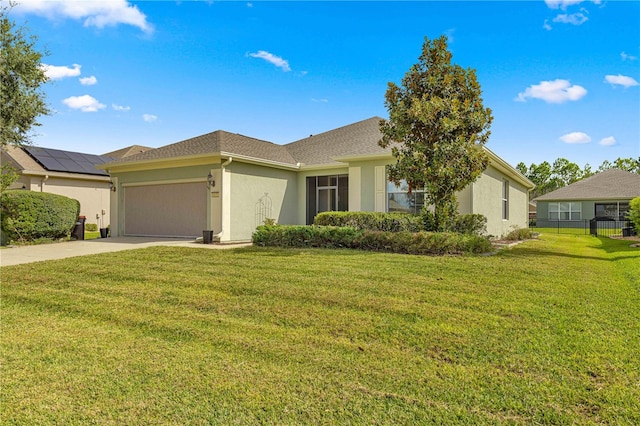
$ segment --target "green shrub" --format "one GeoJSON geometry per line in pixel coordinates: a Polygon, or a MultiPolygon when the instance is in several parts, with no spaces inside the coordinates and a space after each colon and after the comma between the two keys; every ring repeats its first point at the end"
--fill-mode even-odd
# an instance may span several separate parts
{"type": "Polygon", "coordinates": [[[415,233],[405,232],[395,232],[365,231],[355,244],[356,248],[367,250],[421,255],[432,254],[442,255],[447,254],[470,253],[485,253],[493,250],[490,242],[487,238],[475,235],[465,235],[457,233],[437,232],[419,232],[415,233]]]}
{"type": "Polygon", "coordinates": [[[362,230],[383,231],[399,232],[403,231],[412,232],[417,232],[422,230],[422,221],[420,215],[415,215],[403,213],[360,212],[324,212],[319,214],[315,217],[314,224],[321,226],[329,226],[350,227],[362,230]]]}
{"type": "Polygon", "coordinates": [[[506,235],[504,239],[508,241],[519,241],[533,238],[534,232],[529,228],[515,228],[506,235]]]}
{"type": "Polygon", "coordinates": [[[360,230],[353,227],[323,226],[259,226],[253,234],[253,243],[260,246],[295,247],[305,248],[309,247],[330,248],[351,248],[374,251],[413,254],[443,254],[466,253],[483,253],[492,251],[491,243],[487,238],[475,235],[464,235],[457,233],[443,233],[413,232],[403,231],[399,232],[360,230]]]}
{"type": "Polygon", "coordinates": [[[77,200],[54,194],[21,190],[11,190],[3,193],[1,200],[1,229],[6,233],[9,240],[25,242],[45,238],[54,239],[67,237],[75,225],[79,212],[80,205],[77,200]]]}
{"type": "Polygon", "coordinates": [[[98,231],[98,225],[93,223],[85,223],[85,230],[90,232],[94,232],[98,231]]]}
{"type": "Polygon", "coordinates": [[[454,224],[454,232],[465,234],[476,235],[486,235],[486,229],[487,219],[484,215],[478,214],[464,214],[457,217],[454,224]]]}
{"type": "Polygon", "coordinates": [[[314,247],[335,248],[350,247],[352,243],[361,231],[351,227],[319,226],[300,226],[265,225],[257,227],[252,237],[253,244],[261,246],[296,247],[314,247]]]}

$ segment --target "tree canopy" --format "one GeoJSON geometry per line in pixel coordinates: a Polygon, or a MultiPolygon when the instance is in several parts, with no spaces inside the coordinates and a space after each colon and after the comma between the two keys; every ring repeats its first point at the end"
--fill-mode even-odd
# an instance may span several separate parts
{"type": "Polygon", "coordinates": [[[490,135],[489,129],[493,118],[490,109],[483,106],[480,87],[474,69],[466,69],[451,63],[452,55],[448,49],[446,36],[442,36],[434,40],[425,39],[419,61],[405,74],[400,87],[390,81],[385,97],[385,105],[389,113],[389,120],[381,120],[380,129],[383,135],[379,145],[385,148],[391,146],[396,163],[388,167],[388,179],[398,185],[405,181],[409,190],[424,189],[426,202],[434,207],[436,227],[440,230],[449,229],[457,213],[457,203],[455,194],[477,179],[489,164],[488,154],[482,149],[490,135]]]}
{"type": "Polygon", "coordinates": [[[38,117],[49,113],[44,94],[41,90],[41,85],[48,80],[41,63],[42,54],[35,48],[36,38],[27,34],[25,29],[17,26],[8,16],[9,9],[0,6],[0,148],[9,145],[20,146],[30,143],[31,130],[35,126],[39,126],[38,117]]]}

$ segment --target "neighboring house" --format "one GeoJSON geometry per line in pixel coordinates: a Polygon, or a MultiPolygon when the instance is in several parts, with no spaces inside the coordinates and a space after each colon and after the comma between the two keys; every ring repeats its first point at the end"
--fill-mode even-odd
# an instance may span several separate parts
{"type": "Polygon", "coordinates": [[[537,227],[585,227],[585,222],[595,218],[618,220],[624,220],[625,216],[629,209],[629,201],[636,197],[640,197],[640,175],[617,169],[609,169],[579,181],[536,198],[537,206],[537,227]]]}
{"type": "Polygon", "coordinates": [[[108,175],[105,171],[97,169],[95,166],[114,159],[95,155],[61,150],[30,146],[22,148],[8,146],[1,151],[1,164],[10,164],[20,177],[10,188],[52,193],[75,199],[80,202],[80,216],[86,216],[86,223],[95,223],[103,227],[109,226],[110,216],[110,180],[108,175]]]}
{"type": "MultiPolygon", "coordinates": [[[[201,236],[203,230],[213,230],[221,242],[249,240],[255,228],[270,217],[280,224],[310,224],[317,213],[325,211],[403,211],[418,212],[425,201],[420,190],[408,195],[406,188],[395,186],[386,180],[386,166],[395,162],[390,150],[380,148],[379,116],[284,145],[280,145],[221,130],[131,156],[98,167],[109,172],[117,190],[111,194],[111,235],[133,235],[190,237],[201,236]]],[[[514,227],[528,227],[528,192],[535,186],[516,170],[489,150],[490,165],[477,181],[458,194],[460,213],[480,213],[488,218],[488,233],[497,236],[505,234],[514,227]]]]}

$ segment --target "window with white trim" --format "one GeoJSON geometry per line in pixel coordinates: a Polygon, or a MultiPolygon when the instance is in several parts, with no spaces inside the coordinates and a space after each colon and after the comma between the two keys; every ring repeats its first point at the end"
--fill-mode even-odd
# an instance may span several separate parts
{"type": "Polygon", "coordinates": [[[582,203],[578,202],[556,202],[554,203],[549,203],[548,216],[549,220],[558,221],[568,221],[581,220],[582,218],[581,211],[582,203]]]}
{"type": "Polygon", "coordinates": [[[508,220],[509,218],[509,181],[505,180],[504,179],[502,186],[502,219],[504,220],[508,220]]]}
{"type": "Polygon", "coordinates": [[[617,220],[625,220],[627,214],[629,210],[629,203],[625,202],[611,202],[607,203],[595,203],[595,218],[607,218],[617,220]]]}
{"type": "Polygon", "coordinates": [[[408,184],[403,180],[400,185],[396,185],[392,182],[387,182],[387,212],[400,212],[417,214],[421,212],[424,205],[424,190],[413,189],[409,194],[408,188],[408,184]]]}

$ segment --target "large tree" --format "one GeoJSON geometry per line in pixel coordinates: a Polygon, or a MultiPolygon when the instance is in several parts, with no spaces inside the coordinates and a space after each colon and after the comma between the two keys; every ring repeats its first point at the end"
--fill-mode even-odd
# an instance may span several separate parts
{"type": "Polygon", "coordinates": [[[0,7],[0,148],[9,145],[20,146],[30,143],[31,130],[35,126],[39,126],[38,117],[49,113],[44,94],[41,89],[42,84],[48,80],[41,63],[42,54],[35,47],[36,40],[35,36],[28,35],[25,29],[17,26],[8,16],[9,11],[8,7],[0,7]]]}
{"type": "Polygon", "coordinates": [[[426,201],[434,207],[435,226],[439,230],[449,230],[457,213],[456,193],[475,181],[488,166],[488,155],[483,149],[490,135],[489,129],[493,118],[490,109],[483,106],[480,87],[474,69],[466,69],[451,63],[452,55],[448,49],[446,36],[432,40],[426,38],[418,61],[405,75],[400,86],[390,81],[385,97],[385,105],[389,113],[389,120],[381,120],[380,129],[383,136],[379,144],[383,147],[391,146],[396,163],[388,167],[388,179],[398,185],[405,180],[409,190],[424,189],[426,201]]]}

